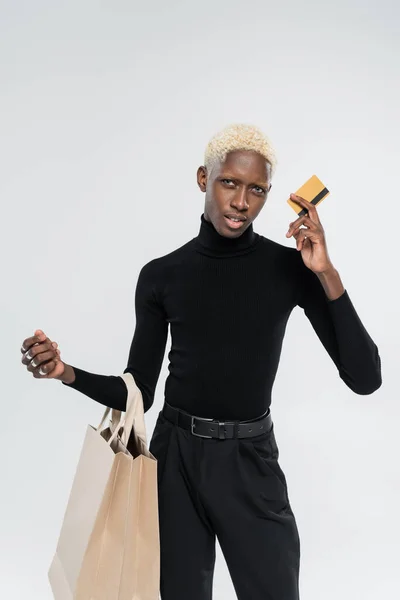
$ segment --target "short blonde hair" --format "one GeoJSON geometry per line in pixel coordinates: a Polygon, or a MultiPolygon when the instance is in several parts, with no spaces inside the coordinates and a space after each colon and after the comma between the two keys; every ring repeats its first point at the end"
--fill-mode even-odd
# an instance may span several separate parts
{"type": "Polygon", "coordinates": [[[249,150],[254,151],[262,155],[271,165],[271,176],[274,174],[277,163],[275,152],[267,136],[258,128],[254,126],[245,124],[233,124],[228,126],[213,136],[206,147],[204,161],[204,165],[209,171],[215,163],[219,161],[224,161],[228,153],[237,150],[249,150]]]}

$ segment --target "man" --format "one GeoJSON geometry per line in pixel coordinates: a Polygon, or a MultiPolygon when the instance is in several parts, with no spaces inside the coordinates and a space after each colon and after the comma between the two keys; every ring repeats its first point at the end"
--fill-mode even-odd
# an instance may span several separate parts
{"type": "MultiPolygon", "coordinates": [[[[302,307],[345,384],[357,394],[370,394],[382,385],[378,348],[364,328],[328,254],[323,228],[316,207],[303,199],[292,195],[292,199],[309,212],[291,223],[286,236],[296,239],[296,249],[287,247],[254,232],[253,223],[266,202],[276,161],[269,140],[255,127],[234,124],[216,135],[207,146],[204,165],[197,170],[198,188],[205,193],[205,204],[198,235],[172,252],[149,262],[140,270],[135,295],[136,325],[125,373],[130,370],[142,392],[146,412],[151,406],[165,351],[168,324],[172,334],[163,410],[159,414],[149,448],[158,460],[158,477],[161,553],[161,596],[163,600],[211,600],[217,535],[239,600],[298,600],[300,545],[295,518],[290,505],[285,476],[278,462],[279,453],[270,413],[271,393],[288,318],[296,305],[302,307]]],[[[93,374],[63,363],[56,345],[38,330],[35,336],[24,341],[22,361],[36,378],[60,378],[64,383],[103,404],[124,411],[127,387],[120,377],[93,374]]]]}

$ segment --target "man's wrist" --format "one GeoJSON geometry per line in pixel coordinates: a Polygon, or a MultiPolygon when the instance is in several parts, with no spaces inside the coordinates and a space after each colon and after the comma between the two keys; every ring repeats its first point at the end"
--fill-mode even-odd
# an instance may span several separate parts
{"type": "Polygon", "coordinates": [[[329,300],[332,301],[338,299],[345,291],[344,287],[339,274],[337,270],[332,265],[325,271],[317,273],[316,274],[320,281],[329,300]]]}
{"type": "Polygon", "coordinates": [[[74,382],[76,377],[73,367],[69,365],[65,364],[65,368],[63,373],[58,379],[62,381],[62,382],[66,384],[70,384],[74,382]]]}

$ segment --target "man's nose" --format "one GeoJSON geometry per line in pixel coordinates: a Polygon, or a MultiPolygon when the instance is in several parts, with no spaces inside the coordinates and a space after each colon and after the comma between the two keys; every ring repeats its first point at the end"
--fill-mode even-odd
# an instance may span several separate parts
{"type": "Polygon", "coordinates": [[[247,191],[245,187],[241,188],[240,187],[232,200],[231,204],[237,208],[238,209],[242,210],[246,208],[248,208],[247,195],[247,191]]]}

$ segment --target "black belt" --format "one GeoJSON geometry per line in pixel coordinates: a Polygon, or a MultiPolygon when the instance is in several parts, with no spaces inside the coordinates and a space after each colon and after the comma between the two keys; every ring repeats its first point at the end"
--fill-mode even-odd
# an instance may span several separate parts
{"type": "Polygon", "coordinates": [[[269,409],[262,415],[256,419],[244,421],[222,421],[195,416],[174,407],[165,402],[161,412],[166,419],[179,426],[190,431],[193,435],[204,438],[215,438],[219,439],[240,438],[250,438],[261,434],[271,429],[272,425],[272,417],[269,409]]]}

